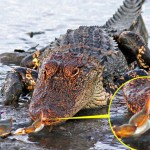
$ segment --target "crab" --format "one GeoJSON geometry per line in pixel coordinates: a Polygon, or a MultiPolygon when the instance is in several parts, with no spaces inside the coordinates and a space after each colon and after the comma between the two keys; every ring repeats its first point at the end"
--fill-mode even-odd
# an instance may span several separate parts
{"type": "Polygon", "coordinates": [[[143,134],[150,129],[150,78],[144,77],[142,78],[137,78],[125,84],[123,88],[123,93],[128,107],[130,111],[134,113],[134,115],[132,116],[127,124],[124,124],[120,126],[114,126],[113,129],[116,135],[120,138],[134,137],[139,136],[143,134]]]}

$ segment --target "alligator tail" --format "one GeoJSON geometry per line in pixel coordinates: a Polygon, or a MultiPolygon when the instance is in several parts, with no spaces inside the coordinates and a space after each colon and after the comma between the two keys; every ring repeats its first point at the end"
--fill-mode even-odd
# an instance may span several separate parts
{"type": "Polygon", "coordinates": [[[144,0],[125,0],[123,3],[123,4],[117,11],[104,25],[104,27],[108,28],[112,28],[117,30],[118,34],[125,30],[133,31],[140,34],[144,39],[147,44],[148,39],[148,35],[147,30],[143,21],[143,19],[141,15],[142,6],[144,2],[144,0]],[[118,30],[119,28],[119,32],[118,30]]]}

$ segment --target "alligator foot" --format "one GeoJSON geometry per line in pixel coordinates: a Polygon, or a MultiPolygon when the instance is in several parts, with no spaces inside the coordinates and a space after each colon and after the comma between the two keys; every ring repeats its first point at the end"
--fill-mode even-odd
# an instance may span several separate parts
{"type": "Polygon", "coordinates": [[[150,65],[150,51],[142,37],[134,32],[129,31],[125,31],[121,33],[117,39],[116,38],[119,47],[122,52],[125,56],[127,61],[128,61],[129,64],[136,60],[140,68],[144,69],[148,71],[149,71],[150,65]]]}
{"type": "Polygon", "coordinates": [[[139,136],[146,132],[146,131],[150,129],[150,122],[149,118],[150,112],[150,97],[149,97],[145,104],[145,105],[141,111],[133,115],[130,119],[128,123],[129,124],[125,124],[121,126],[114,126],[113,129],[116,135],[120,138],[122,138],[134,136],[139,136]]]}
{"type": "Polygon", "coordinates": [[[9,73],[6,78],[3,86],[1,90],[1,91],[3,98],[4,102],[6,105],[11,104],[15,104],[18,100],[21,94],[24,93],[28,93],[33,91],[37,77],[37,72],[34,70],[28,68],[22,67],[18,67],[20,68],[16,68],[9,73]]]}

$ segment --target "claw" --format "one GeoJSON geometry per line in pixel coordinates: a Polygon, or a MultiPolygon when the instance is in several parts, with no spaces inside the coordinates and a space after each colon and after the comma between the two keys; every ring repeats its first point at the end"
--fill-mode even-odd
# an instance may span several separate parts
{"type": "Polygon", "coordinates": [[[125,124],[121,126],[114,126],[113,129],[114,130],[116,135],[118,136],[116,137],[122,138],[132,136],[134,134],[137,127],[129,124],[125,124]]]}
{"type": "Polygon", "coordinates": [[[5,120],[0,120],[0,137],[2,137],[6,136],[10,134],[12,129],[12,118],[5,120]]]}
{"type": "Polygon", "coordinates": [[[31,133],[35,133],[40,131],[44,128],[44,124],[42,123],[40,119],[36,120],[31,126],[17,129],[13,134],[16,135],[22,135],[31,133]]]}
{"type": "Polygon", "coordinates": [[[116,135],[121,138],[133,136],[138,136],[144,133],[148,130],[150,129],[150,122],[149,118],[150,110],[150,97],[149,97],[145,104],[145,105],[141,111],[133,115],[130,119],[128,123],[118,127],[119,126],[114,126],[113,129],[116,135]]]}

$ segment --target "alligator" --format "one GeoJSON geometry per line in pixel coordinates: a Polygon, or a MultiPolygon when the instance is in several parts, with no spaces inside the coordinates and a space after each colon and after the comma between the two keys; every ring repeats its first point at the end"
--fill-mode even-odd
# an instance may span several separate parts
{"type": "Polygon", "coordinates": [[[26,128],[20,128],[13,134],[25,134],[40,131],[45,125],[55,125],[64,121],[65,120],[59,119],[73,116],[82,109],[87,108],[99,108],[100,106],[108,104],[111,96],[117,88],[117,80],[127,72],[130,70],[129,64],[136,62],[140,69],[141,74],[145,74],[145,70],[149,71],[150,61],[150,52],[147,46],[147,40],[148,38],[146,29],[141,15],[141,11],[143,2],[142,0],[125,0],[123,4],[111,18],[102,26],[81,26],[77,29],[74,30],[68,29],[66,34],[62,35],[45,48],[38,50],[32,54],[24,58],[21,63],[21,67],[13,69],[7,76],[4,84],[2,88],[2,93],[5,104],[13,104],[17,102],[22,93],[32,92],[32,99],[30,103],[29,110],[31,116],[34,121],[32,125],[26,128]]]}

